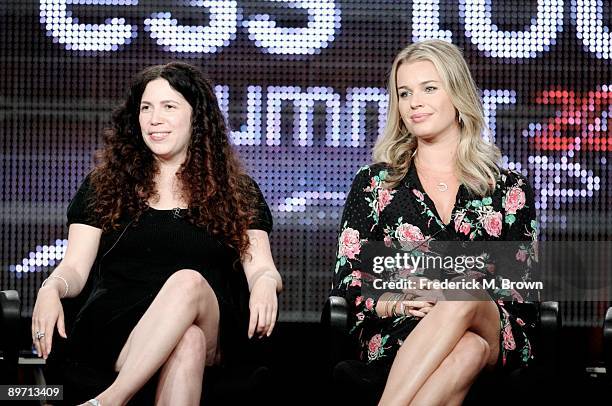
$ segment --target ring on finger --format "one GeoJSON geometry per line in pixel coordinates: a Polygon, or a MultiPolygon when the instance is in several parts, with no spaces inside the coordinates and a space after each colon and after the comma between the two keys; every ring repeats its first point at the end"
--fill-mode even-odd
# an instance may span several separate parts
{"type": "Polygon", "coordinates": [[[35,334],[35,339],[40,340],[45,337],[45,333],[40,331],[36,331],[35,334]]]}

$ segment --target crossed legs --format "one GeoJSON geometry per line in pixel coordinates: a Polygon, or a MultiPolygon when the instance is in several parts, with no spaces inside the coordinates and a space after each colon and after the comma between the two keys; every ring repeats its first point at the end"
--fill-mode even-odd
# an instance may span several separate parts
{"type": "Polygon", "coordinates": [[[216,360],[219,317],[219,307],[214,291],[200,274],[192,270],[180,270],[173,274],[166,282],[147,310],[132,331],[114,366],[119,373],[112,385],[97,397],[102,405],[123,405],[162,367],[156,395],[156,404],[172,404],[199,405],[204,365],[212,365],[216,360]]]}
{"type": "Polygon", "coordinates": [[[465,302],[441,301],[436,304],[404,341],[395,358],[379,405],[460,405],[474,380],[485,366],[493,367],[496,363],[499,355],[499,339],[500,335],[499,312],[496,305],[491,301],[479,301],[465,302]]]}

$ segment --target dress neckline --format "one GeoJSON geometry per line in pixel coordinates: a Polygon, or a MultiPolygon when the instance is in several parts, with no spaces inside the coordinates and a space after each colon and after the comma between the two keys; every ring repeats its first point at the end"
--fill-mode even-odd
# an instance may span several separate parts
{"type": "Polygon", "coordinates": [[[174,212],[178,209],[180,212],[188,210],[188,208],[182,208],[178,207],[167,209],[160,209],[150,206],[148,206],[148,208],[154,211],[161,212],[174,212]]]}
{"type": "Polygon", "coordinates": [[[458,210],[461,199],[462,193],[464,192],[465,186],[460,182],[459,187],[455,196],[453,207],[451,211],[449,221],[448,223],[444,223],[437,209],[435,204],[429,195],[425,190],[419,178],[415,164],[411,164],[409,169],[408,176],[408,180],[423,194],[425,198],[425,202],[435,216],[436,220],[441,227],[446,228],[450,226],[453,222],[455,215],[456,210],[458,210]]]}

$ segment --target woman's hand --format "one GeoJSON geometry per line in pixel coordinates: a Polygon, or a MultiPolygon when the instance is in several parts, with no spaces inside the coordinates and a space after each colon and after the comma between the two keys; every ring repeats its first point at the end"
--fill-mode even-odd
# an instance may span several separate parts
{"type": "Polygon", "coordinates": [[[435,302],[428,300],[425,298],[418,297],[413,300],[405,300],[400,302],[398,306],[399,308],[398,314],[410,315],[421,318],[425,317],[429,312],[435,305],[435,302]]]}
{"type": "Polygon", "coordinates": [[[413,287],[403,291],[406,298],[398,304],[396,311],[400,314],[411,315],[422,318],[426,316],[439,300],[444,300],[444,296],[442,291],[438,289],[430,289],[428,283],[430,280],[424,277],[413,276],[406,279],[413,287]]]}
{"type": "Polygon", "coordinates": [[[248,331],[249,339],[256,333],[259,338],[266,336],[270,336],[275,325],[278,310],[277,289],[278,282],[275,278],[265,275],[261,275],[255,282],[251,290],[249,303],[250,313],[250,319],[248,331]]]}
{"type": "Polygon", "coordinates": [[[60,299],[57,289],[51,286],[47,286],[39,290],[33,312],[31,331],[34,344],[39,357],[47,358],[51,351],[53,332],[56,325],[60,335],[64,338],[67,338],[65,331],[63,308],[60,299]]]}

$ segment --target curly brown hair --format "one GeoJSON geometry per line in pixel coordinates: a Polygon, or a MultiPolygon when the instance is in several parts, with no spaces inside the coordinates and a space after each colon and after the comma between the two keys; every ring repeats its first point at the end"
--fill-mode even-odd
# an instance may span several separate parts
{"type": "Polygon", "coordinates": [[[149,67],[137,74],[130,87],[125,102],[116,109],[112,116],[112,126],[104,131],[105,147],[96,154],[97,164],[91,175],[91,180],[96,196],[93,209],[105,231],[118,228],[120,219],[126,217],[138,219],[148,207],[148,202],[158,197],[153,178],[159,171],[154,155],[144,142],[139,123],[139,113],[141,98],[148,83],[156,79],[163,78],[188,101],[192,108],[191,126],[192,133],[185,160],[177,172],[182,194],[188,204],[187,218],[191,223],[207,229],[210,233],[238,251],[243,259],[249,246],[246,230],[256,214],[253,205],[256,190],[244,172],[229,142],[227,127],[211,84],[200,70],[186,63],[174,62],[168,64],[149,67]]]}

